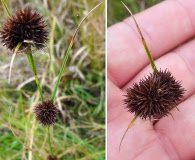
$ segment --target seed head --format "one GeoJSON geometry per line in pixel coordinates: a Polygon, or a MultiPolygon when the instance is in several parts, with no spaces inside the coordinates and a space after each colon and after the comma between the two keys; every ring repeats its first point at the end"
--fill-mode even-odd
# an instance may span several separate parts
{"type": "Polygon", "coordinates": [[[55,155],[53,159],[51,155],[50,154],[47,158],[47,160],[58,160],[57,155],[56,157],[55,155]]]}
{"type": "Polygon", "coordinates": [[[181,85],[180,82],[175,80],[175,79],[170,72],[166,70],[164,71],[161,70],[157,73],[155,73],[151,74],[143,79],[138,83],[135,83],[132,88],[128,88],[126,91],[125,99],[124,101],[129,112],[133,113],[143,119],[161,118],[169,115],[171,110],[176,107],[178,103],[183,97],[185,90],[181,85]]]}
{"type": "Polygon", "coordinates": [[[33,45],[36,49],[40,49],[46,46],[44,44],[48,39],[48,31],[47,31],[45,22],[42,20],[42,16],[38,15],[40,14],[35,11],[32,11],[31,8],[27,7],[17,12],[11,18],[7,19],[2,28],[2,31],[0,31],[0,38],[2,39],[2,43],[8,48],[6,49],[14,50],[17,45],[19,42],[23,42],[23,43],[18,51],[23,50],[33,45]]]}
{"type": "Polygon", "coordinates": [[[53,104],[51,100],[45,100],[44,102],[36,106],[35,105],[34,112],[36,117],[39,122],[44,126],[49,126],[56,122],[57,117],[58,115],[58,111],[57,107],[53,104]]]}

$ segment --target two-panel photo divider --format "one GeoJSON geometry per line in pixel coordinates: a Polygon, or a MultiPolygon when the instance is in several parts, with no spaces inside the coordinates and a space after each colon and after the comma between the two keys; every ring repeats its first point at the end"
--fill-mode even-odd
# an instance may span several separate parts
{"type": "Polygon", "coordinates": [[[194,10],[195,0],[95,0],[91,1],[87,0],[0,0],[0,7],[1,18],[0,23],[0,160],[195,160],[195,43],[194,39],[195,33],[195,14],[194,10]]]}

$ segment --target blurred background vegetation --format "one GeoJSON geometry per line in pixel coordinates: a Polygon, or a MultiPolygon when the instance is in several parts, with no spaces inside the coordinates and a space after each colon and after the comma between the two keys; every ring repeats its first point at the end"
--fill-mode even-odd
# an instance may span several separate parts
{"type": "MultiPolygon", "coordinates": [[[[104,4],[90,15],[81,27],[76,38],[69,60],[62,78],[55,103],[58,107],[60,111],[58,121],[52,126],[51,140],[55,155],[61,160],[77,160],[101,160],[105,159],[105,11],[104,4]]],[[[46,131],[35,119],[33,112],[33,107],[41,101],[27,60],[27,56],[23,53],[17,53],[13,66],[11,80],[11,84],[8,85],[7,80],[11,57],[13,53],[0,43],[0,160],[32,160],[36,159],[31,151],[26,150],[25,146],[18,142],[21,141],[44,159],[48,156],[49,150],[46,131]],[[12,129],[16,135],[15,137],[10,130],[10,123],[12,129]]],[[[62,62],[65,53],[76,28],[81,19],[95,6],[102,0],[95,0],[91,1],[83,0],[23,0],[5,0],[12,14],[16,11],[27,6],[37,10],[44,18],[48,26],[49,32],[49,40],[47,44],[48,47],[43,50],[34,51],[33,55],[37,66],[37,71],[43,88],[44,96],[49,99],[53,90],[62,62]],[[49,58],[48,48],[52,58],[49,58]]],[[[8,16],[0,2],[0,12],[1,16],[0,23],[1,28],[8,16]]]]}
{"type": "MultiPolygon", "coordinates": [[[[121,1],[119,0],[107,0],[107,5],[108,9],[107,14],[107,23],[108,27],[114,24],[123,20],[128,17],[129,17],[129,13],[128,12],[121,3],[121,1]]],[[[152,6],[160,2],[165,1],[163,0],[122,0],[134,14],[152,6]]]]}

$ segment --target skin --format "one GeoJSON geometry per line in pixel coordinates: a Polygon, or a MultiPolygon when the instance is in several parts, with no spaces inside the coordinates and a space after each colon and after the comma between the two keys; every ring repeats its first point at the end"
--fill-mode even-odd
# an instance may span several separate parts
{"type": "Polygon", "coordinates": [[[175,109],[171,111],[174,119],[170,116],[161,118],[154,126],[149,120],[144,122],[138,119],[135,124],[127,133],[121,146],[121,150],[119,153],[119,146],[122,136],[131,120],[133,119],[134,115],[128,112],[123,103],[125,91],[128,87],[132,87],[133,83],[137,82],[145,76],[152,72],[151,66],[149,65],[149,61],[134,23],[131,18],[129,18],[109,28],[107,34],[107,45],[108,49],[107,62],[108,74],[107,89],[107,107],[108,105],[107,116],[108,129],[107,136],[107,156],[108,160],[183,160],[190,160],[195,159],[195,40],[191,39],[195,36],[195,14],[194,10],[195,0],[167,0],[134,16],[138,23],[156,64],[157,69],[166,69],[170,70],[176,79],[182,82],[183,87],[187,90],[182,101],[178,106],[179,111],[175,109]]]}

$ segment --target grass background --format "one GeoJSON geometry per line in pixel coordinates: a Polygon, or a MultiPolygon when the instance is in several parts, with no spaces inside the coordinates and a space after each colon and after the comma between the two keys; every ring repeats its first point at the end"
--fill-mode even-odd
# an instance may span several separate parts
{"type": "MultiPolygon", "coordinates": [[[[108,15],[107,24],[109,26],[110,26],[116,23],[121,21],[130,16],[128,12],[124,7],[121,2],[121,0],[107,0],[108,4],[107,3],[108,8],[108,12],[107,17],[108,15]]],[[[158,3],[164,1],[162,0],[122,0],[128,7],[132,12],[134,14],[152,6],[158,3]]]]}
{"type": "MultiPolygon", "coordinates": [[[[58,107],[60,111],[58,121],[53,125],[52,129],[51,137],[54,153],[59,159],[66,160],[70,159],[85,160],[96,159],[101,160],[105,159],[105,15],[104,5],[103,5],[90,15],[80,29],[75,41],[69,60],[62,78],[55,103],[58,107]]],[[[46,129],[41,126],[35,119],[33,112],[33,107],[41,101],[27,60],[27,56],[23,53],[18,53],[15,59],[13,67],[10,86],[7,83],[8,72],[12,53],[0,44],[0,160],[31,160],[36,159],[31,151],[26,150],[24,144],[32,148],[34,152],[38,154],[45,159],[49,154],[49,148],[47,142],[47,136],[46,129]],[[16,135],[13,135],[10,129],[9,120],[16,135]],[[25,144],[18,143],[20,140],[25,144]],[[10,111],[11,105],[13,110],[10,111]]],[[[92,0],[94,1],[80,0],[69,1],[63,0],[5,0],[12,14],[20,8],[27,6],[37,10],[44,18],[48,26],[50,36],[47,45],[52,57],[50,61],[47,48],[41,51],[34,51],[33,55],[37,66],[37,72],[42,85],[45,98],[50,98],[62,63],[63,58],[71,39],[78,24],[81,20],[94,6],[98,4],[102,0],[92,0]]],[[[0,12],[1,16],[0,23],[1,27],[8,17],[3,8],[2,4],[0,4],[0,12]]]]}

